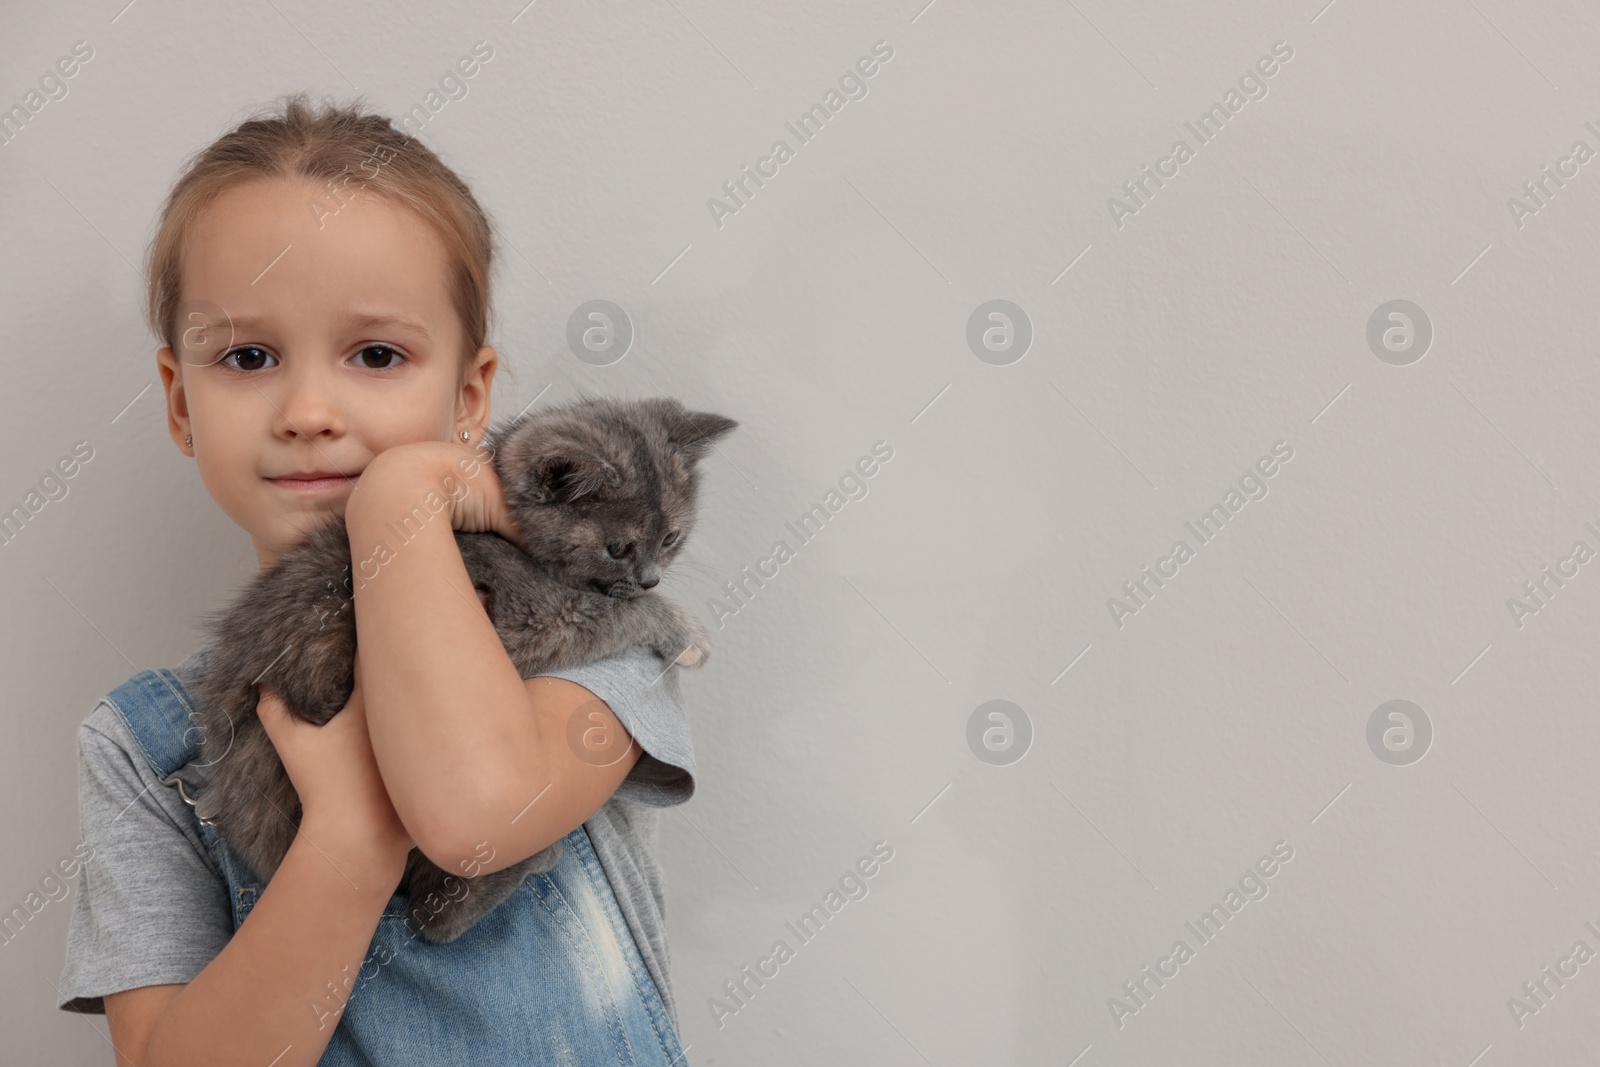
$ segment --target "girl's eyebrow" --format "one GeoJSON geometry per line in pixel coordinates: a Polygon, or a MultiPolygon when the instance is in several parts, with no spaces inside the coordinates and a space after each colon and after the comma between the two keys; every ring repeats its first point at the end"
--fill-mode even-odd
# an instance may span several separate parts
{"type": "MultiPolygon", "coordinates": [[[[340,317],[339,322],[346,327],[356,329],[368,329],[378,327],[387,327],[411,333],[427,341],[432,341],[431,334],[419,323],[390,314],[350,312],[340,317]]],[[[239,317],[230,315],[227,320],[235,330],[258,331],[264,324],[264,320],[256,317],[239,317]]]]}
{"type": "Polygon", "coordinates": [[[363,329],[383,326],[398,329],[418,335],[425,340],[431,340],[431,336],[421,324],[389,314],[379,314],[351,312],[342,317],[341,321],[349,327],[363,329]]]}

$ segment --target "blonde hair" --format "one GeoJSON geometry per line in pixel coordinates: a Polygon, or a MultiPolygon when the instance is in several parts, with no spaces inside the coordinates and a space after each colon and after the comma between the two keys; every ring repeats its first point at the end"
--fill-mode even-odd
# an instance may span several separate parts
{"type": "Polygon", "coordinates": [[[326,187],[328,204],[340,205],[335,182],[365,190],[409,208],[431,224],[443,240],[451,266],[452,303],[466,336],[459,377],[463,383],[473,355],[487,340],[491,307],[491,271],[497,244],[492,223],[464,182],[423,143],[395,128],[388,118],[368,110],[362,98],[343,106],[324,101],[320,110],[314,109],[305,92],[287,95],[232,129],[193,155],[168,195],[147,253],[147,325],[166,346],[176,348],[184,250],[189,230],[205,208],[228,189],[256,179],[308,179],[326,187]]]}

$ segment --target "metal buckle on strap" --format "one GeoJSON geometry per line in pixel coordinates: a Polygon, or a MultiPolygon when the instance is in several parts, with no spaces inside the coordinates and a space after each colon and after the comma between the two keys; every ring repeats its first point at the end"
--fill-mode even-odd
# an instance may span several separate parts
{"type": "MultiPolygon", "coordinates": [[[[164,785],[175,786],[181,799],[191,807],[196,807],[196,799],[190,796],[187,788],[197,788],[197,784],[186,780],[183,776],[184,772],[190,772],[190,778],[197,777],[191,772],[192,764],[187,764],[168,778],[158,778],[164,785]]],[[[196,816],[198,821],[207,826],[215,826],[214,820],[200,815],[197,809],[196,816]]]]}

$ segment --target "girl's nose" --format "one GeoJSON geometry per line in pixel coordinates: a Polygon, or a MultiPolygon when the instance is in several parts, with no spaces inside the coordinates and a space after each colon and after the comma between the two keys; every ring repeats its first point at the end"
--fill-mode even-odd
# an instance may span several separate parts
{"type": "Polygon", "coordinates": [[[278,396],[268,396],[277,407],[278,432],[313,438],[329,431],[342,432],[344,428],[332,373],[315,362],[302,359],[296,367],[291,363],[286,374],[281,377],[282,389],[278,396]]]}

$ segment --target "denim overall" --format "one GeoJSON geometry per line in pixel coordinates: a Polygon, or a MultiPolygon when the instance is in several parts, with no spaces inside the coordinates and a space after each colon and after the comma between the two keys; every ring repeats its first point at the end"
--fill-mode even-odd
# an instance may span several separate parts
{"type": "MultiPolygon", "coordinates": [[[[665,1067],[687,1063],[668,1013],[634,941],[584,826],[566,835],[559,865],[544,874],[530,875],[512,895],[451,944],[434,945],[414,936],[406,921],[410,899],[396,893],[387,904],[360,970],[329,983],[320,1001],[307,1007],[335,1029],[320,1067],[395,1067],[448,1064],[631,1065],[665,1067]]],[[[107,695],[157,775],[193,806],[203,792],[204,767],[197,764],[199,728],[191,713],[192,699],[176,674],[164,669],[142,671],[107,695]]],[[[234,929],[240,928],[264,885],[214,828],[192,811],[200,839],[226,881],[234,929]]]]}

